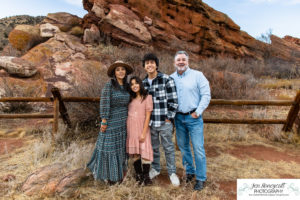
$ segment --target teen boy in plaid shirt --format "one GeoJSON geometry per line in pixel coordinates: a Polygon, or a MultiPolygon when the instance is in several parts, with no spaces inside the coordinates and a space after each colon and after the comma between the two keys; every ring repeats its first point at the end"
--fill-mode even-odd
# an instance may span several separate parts
{"type": "Polygon", "coordinates": [[[160,139],[164,149],[167,165],[168,172],[170,179],[171,183],[175,186],[179,186],[180,182],[176,174],[175,155],[175,151],[174,144],[172,141],[172,136],[173,126],[171,122],[174,118],[177,110],[178,105],[178,101],[176,92],[176,88],[174,80],[169,76],[158,71],[159,61],[155,54],[150,53],[145,55],[143,59],[143,66],[147,72],[147,76],[143,81],[144,86],[153,97],[153,110],[151,116],[150,122],[151,140],[153,151],[153,157],[152,168],[149,173],[149,177],[152,179],[160,174],[161,167],[160,166],[160,154],[159,150],[160,144],[160,139]]]}

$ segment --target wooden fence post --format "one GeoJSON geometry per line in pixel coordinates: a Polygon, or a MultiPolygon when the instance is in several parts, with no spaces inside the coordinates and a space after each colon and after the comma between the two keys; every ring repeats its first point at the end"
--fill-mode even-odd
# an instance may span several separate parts
{"type": "Polygon", "coordinates": [[[53,114],[54,118],[53,119],[53,127],[52,136],[54,139],[54,135],[57,133],[58,129],[58,125],[59,111],[59,101],[57,97],[54,97],[53,108],[53,114]]]}
{"type": "Polygon", "coordinates": [[[300,91],[298,91],[293,104],[291,107],[289,112],[288,115],[286,122],[286,124],[284,125],[282,130],[286,132],[292,130],[292,127],[294,123],[299,112],[300,96],[300,91]]]}
{"type": "Polygon", "coordinates": [[[59,111],[62,118],[65,124],[67,124],[68,128],[72,128],[72,126],[69,116],[67,112],[67,110],[64,104],[63,99],[60,92],[58,88],[55,87],[51,89],[52,95],[53,93],[54,98],[57,98],[59,102],[59,111]]]}

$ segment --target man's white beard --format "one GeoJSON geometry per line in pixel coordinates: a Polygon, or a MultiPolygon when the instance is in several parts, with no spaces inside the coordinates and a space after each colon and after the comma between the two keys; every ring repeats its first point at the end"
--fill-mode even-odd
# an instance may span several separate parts
{"type": "Polygon", "coordinates": [[[176,66],[177,71],[181,71],[180,72],[184,71],[189,67],[186,65],[184,66],[176,66]]]}

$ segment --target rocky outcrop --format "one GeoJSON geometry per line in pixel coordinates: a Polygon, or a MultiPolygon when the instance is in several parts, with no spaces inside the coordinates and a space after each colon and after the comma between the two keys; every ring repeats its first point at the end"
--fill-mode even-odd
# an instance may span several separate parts
{"type": "MultiPolygon", "coordinates": [[[[243,31],[226,15],[213,9],[199,0],[169,0],[165,1],[155,0],[151,1],[139,0],[122,1],[118,0],[83,0],[83,7],[90,12],[83,19],[67,13],[53,13],[48,15],[39,26],[30,26],[31,30],[37,30],[42,36],[38,36],[32,31],[14,29],[11,34],[18,36],[17,31],[21,31],[27,34],[33,34],[26,40],[21,40],[22,42],[27,41],[20,49],[29,51],[20,58],[32,64],[32,72],[35,68],[39,73],[30,75],[28,68],[14,68],[2,67],[0,74],[4,81],[0,80],[0,90],[7,82],[10,89],[16,82],[20,82],[25,80],[16,80],[16,76],[26,77],[33,76],[27,80],[30,85],[24,84],[24,88],[29,88],[33,85],[40,84],[39,96],[50,96],[52,87],[58,87],[64,92],[70,91],[74,86],[84,84],[93,75],[99,72],[103,73],[107,66],[123,52],[117,52],[115,48],[110,46],[106,49],[105,43],[124,47],[129,45],[147,49],[165,51],[169,54],[181,49],[187,50],[190,54],[192,59],[214,56],[224,56],[237,58],[248,57],[262,60],[269,56],[274,56],[289,61],[300,63],[298,39],[292,38],[281,39],[274,36],[271,45],[264,43],[253,38],[243,31]],[[47,41],[37,44],[33,38],[42,38],[47,41]],[[21,69],[27,72],[18,73],[21,69]],[[98,46],[99,42],[104,43],[98,46]]],[[[140,62],[136,55],[131,55],[130,60],[140,62]]],[[[11,45],[17,46],[14,39],[11,45]]],[[[3,61],[7,57],[0,57],[3,61]]],[[[8,53],[11,48],[7,48],[8,53]]],[[[0,93],[4,93],[2,88],[0,93]]],[[[127,54],[132,53],[128,50],[127,54]]]]}
{"type": "Polygon", "coordinates": [[[60,32],[60,29],[56,26],[49,23],[45,23],[47,24],[41,24],[40,27],[40,33],[41,37],[54,37],[55,34],[60,32]]]}
{"type": "Polygon", "coordinates": [[[31,196],[35,195],[46,196],[50,197],[56,195],[66,198],[70,198],[75,197],[79,194],[78,189],[81,183],[88,178],[87,174],[83,168],[78,169],[67,173],[64,172],[62,164],[57,163],[47,166],[41,168],[29,175],[23,184],[21,189],[26,195],[31,196]]]}
{"type": "Polygon", "coordinates": [[[288,61],[300,63],[298,58],[295,58],[290,52],[298,52],[297,47],[292,45],[287,45],[287,41],[300,44],[298,40],[287,37],[279,42],[278,39],[274,39],[273,50],[270,52],[270,45],[257,40],[246,33],[225,14],[215,10],[200,0],[169,0],[165,1],[157,0],[150,1],[142,0],[132,0],[128,1],[118,0],[83,0],[83,6],[89,12],[83,19],[83,28],[90,28],[93,23],[98,26],[101,36],[110,37],[114,44],[126,44],[153,49],[165,50],[173,53],[178,50],[183,49],[188,51],[193,59],[204,57],[219,56],[229,56],[235,58],[245,58],[249,57],[262,60],[269,56],[274,57],[288,61]],[[289,53],[284,52],[281,48],[283,46],[288,46],[289,53]]]}
{"type": "Polygon", "coordinates": [[[153,1],[139,0],[121,1],[123,0],[83,0],[84,8],[89,12],[84,18],[83,27],[89,27],[91,22],[98,25],[100,32],[111,37],[120,43],[124,43],[136,46],[153,47],[170,51],[175,51],[181,49],[185,49],[197,57],[206,57],[218,55],[228,55],[234,57],[252,57],[262,59],[265,44],[255,39],[244,32],[226,15],[213,9],[201,1],[197,0],[170,0],[166,1],[154,0],[153,1]]]}
{"type": "Polygon", "coordinates": [[[59,33],[55,35],[55,39],[58,41],[62,42],[70,49],[76,52],[84,52],[88,49],[81,43],[81,40],[79,38],[72,35],[70,35],[66,33],[59,33]]]}
{"type": "Polygon", "coordinates": [[[56,178],[59,176],[60,177],[63,175],[62,166],[61,164],[54,164],[42,168],[36,171],[29,175],[23,184],[21,190],[27,195],[32,195],[36,193],[41,191],[44,186],[49,182],[49,180],[56,178]]]}
{"type": "Polygon", "coordinates": [[[44,40],[43,39],[40,35],[40,31],[38,26],[24,25],[17,25],[14,30],[11,31],[9,35],[9,41],[12,46],[18,50],[23,52],[28,50],[34,46],[35,45],[42,42],[44,40]]]}
{"type": "Polygon", "coordinates": [[[101,62],[94,60],[85,59],[88,52],[88,48],[81,43],[79,38],[73,36],[63,32],[56,34],[56,36],[43,43],[38,45],[30,50],[21,58],[32,63],[36,66],[43,80],[47,86],[46,96],[51,96],[51,87],[58,87],[64,92],[68,92],[74,85],[79,84],[84,84],[84,81],[89,79],[89,77],[93,74],[89,73],[92,71],[96,73],[100,70],[105,67],[101,62]]]}
{"type": "Polygon", "coordinates": [[[84,34],[83,41],[84,43],[97,44],[100,42],[100,32],[96,25],[92,24],[90,28],[85,29],[84,34]]]}
{"type": "Polygon", "coordinates": [[[83,84],[90,79],[89,77],[93,75],[91,72],[95,73],[99,73],[105,65],[98,61],[93,59],[85,59],[89,56],[88,48],[82,43],[80,38],[77,37],[64,32],[59,32],[45,42],[42,43],[32,48],[23,56],[19,58],[0,56],[0,69],[4,69],[0,73],[1,78],[0,81],[1,94],[11,96],[10,92],[6,92],[6,90],[11,91],[20,91],[12,88],[18,87],[23,89],[20,90],[25,92],[18,94],[22,96],[28,96],[28,92],[33,96],[51,96],[51,88],[56,87],[60,88],[62,92],[69,92],[74,86],[83,84]],[[36,93],[32,93],[31,87],[36,86],[36,93]],[[27,77],[26,80],[13,78],[15,77],[27,77]]]}
{"type": "Polygon", "coordinates": [[[289,37],[288,35],[284,37],[283,40],[288,41],[300,46],[300,39],[298,38],[297,38],[290,36],[289,37]]]}
{"type": "Polygon", "coordinates": [[[273,35],[269,38],[271,39],[271,43],[266,50],[267,51],[269,51],[269,53],[271,56],[275,56],[280,59],[286,61],[300,64],[300,39],[287,36],[282,39],[274,35],[273,35]]]}
{"type": "Polygon", "coordinates": [[[8,73],[13,76],[22,77],[30,77],[34,76],[37,72],[37,70],[33,64],[23,59],[14,57],[13,57],[4,56],[0,57],[0,69],[3,69],[8,73]]]}
{"type": "MultiPolygon", "coordinates": [[[[108,6],[110,10],[108,14],[102,17],[104,21],[119,29],[127,34],[132,35],[139,40],[144,42],[146,43],[150,42],[152,38],[150,33],[149,31],[144,24],[133,11],[122,5],[118,5],[112,4],[108,6]]],[[[117,33],[115,36],[118,37],[117,33]]]]}
{"type": "Polygon", "coordinates": [[[0,20],[0,53],[8,43],[8,39],[9,33],[13,30],[15,26],[23,24],[31,25],[35,25],[41,22],[44,18],[43,16],[34,17],[26,15],[22,15],[18,16],[9,17],[1,19],[0,20]]]}
{"type": "Polygon", "coordinates": [[[55,26],[59,27],[59,28],[62,32],[66,32],[70,31],[73,27],[80,26],[81,26],[82,20],[82,19],[75,15],[70,14],[65,12],[59,12],[57,13],[49,13],[46,17],[42,22],[42,24],[45,23],[49,23],[55,26]]]}

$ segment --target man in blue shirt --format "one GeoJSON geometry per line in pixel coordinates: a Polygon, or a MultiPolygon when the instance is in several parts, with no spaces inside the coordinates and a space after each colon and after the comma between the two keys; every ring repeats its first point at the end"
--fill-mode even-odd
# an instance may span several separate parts
{"type": "Polygon", "coordinates": [[[202,190],[207,177],[206,176],[206,157],[204,147],[203,124],[202,114],[209,104],[211,97],[209,83],[201,71],[194,70],[189,68],[189,55],[184,51],[179,51],[175,54],[174,63],[176,70],[171,76],[174,79],[176,86],[178,98],[178,110],[175,117],[176,135],[178,146],[181,152],[183,165],[186,169],[186,182],[191,182],[196,174],[196,183],[194,186],[194,190],[202,190]],[[196,169],[194,165],[190,145],[190,138],[193,146],[196,169]]]}

